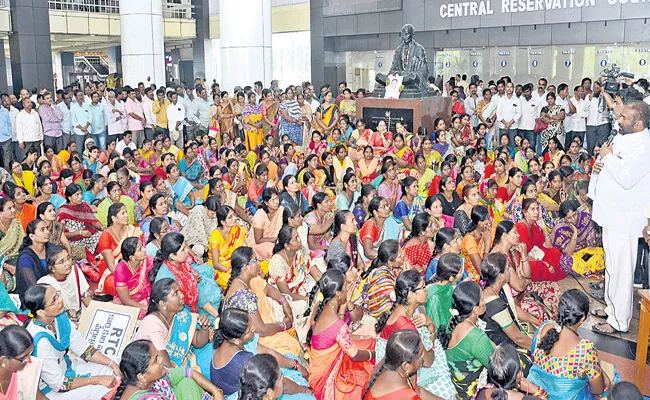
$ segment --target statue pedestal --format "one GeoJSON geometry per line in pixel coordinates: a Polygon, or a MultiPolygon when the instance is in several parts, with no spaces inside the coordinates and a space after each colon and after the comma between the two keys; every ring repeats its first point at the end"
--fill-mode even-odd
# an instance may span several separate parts
{"type": "Polygon", "coordinates": [[[413,99],[387,99],[370,97],[366,97],[357,100],[356,104],[357,108],[356,113],[357,118],[362,118],[370,128],[374,130],[378,121],[382,119],[386,122],[389,131],[395,132],[395,123],[400,122],[404,123],[408,131],[416,133],[420,126],[424,126],[431,133],[434,129],[434,122],[436,118],[443,118],[449,127],[451,112],[451,98],[438,96],[413,99]]]}

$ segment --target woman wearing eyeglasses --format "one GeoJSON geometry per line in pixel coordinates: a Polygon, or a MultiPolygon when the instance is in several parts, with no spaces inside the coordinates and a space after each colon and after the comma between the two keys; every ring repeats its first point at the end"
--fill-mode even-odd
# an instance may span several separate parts
{"type": "Polygon", "coordinates": [[[38,388],[37,382],[40,374],[42,365],[40,360],[32,359],[31,354],[33,350],[33,340],[29,332],[23,326],[10,326],[0,331],[0,400],[5,400],[18,399],[20,394],[25,399],[45,400],[46,398],[38,388]],[[18,376],[20,372],[20,379],[18,376]]]}
{"type": "Polygon", "coordinates": [[[24,294],[29,287],[35,285],[39,279],[48,274],[45,261],[46,257],[46,246],[49,241],[50,234],[47,225],[44,221],[38,219],[31,222],[27,225],[26,234],[23,241],[18,258],[16,270],[16,292],[19,296],[24,306],[24,294]]]}
{"type": "Polygon", "coordinates": [[[50,285],[38,284],[29,288],[24,295],[24,305],[30,312],[31,319],[26,322],[26,328],[34,339],[34,349],[32,355],[44,361],[40,378],[39,389],[50,399],[80,400],[91,398],[100,398],[117,384],[116,376],[121,376],[118,364],[94,348],[72,325],[65,311],[65,305],[61,294],[50,285]]]}
{"type": "Polygon", "coordinates": [[[82,311],[89,305],[92,298],[87,281],[84,275],[76,265],[72,263],[69,252],[63,247],[59,246],[50,246],[46,252],[46,260],[49,274],[40,278],[37,282],[50,285],[60,292],[67,312],[70,319],[76,326],[79,322],[82,311]]]}

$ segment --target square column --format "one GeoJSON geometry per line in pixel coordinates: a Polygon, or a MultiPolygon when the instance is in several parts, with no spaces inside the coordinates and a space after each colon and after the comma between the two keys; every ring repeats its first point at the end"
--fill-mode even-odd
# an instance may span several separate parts
{"type": "Polygon", "coordinates": [[[48,0],[10,0],[10,8],[13,31],[9,38],[11,65],[12,71],[13,90],[17,93],[23,88],[30,89],[34,87],[52,90],[54,84],[48,0]]]}

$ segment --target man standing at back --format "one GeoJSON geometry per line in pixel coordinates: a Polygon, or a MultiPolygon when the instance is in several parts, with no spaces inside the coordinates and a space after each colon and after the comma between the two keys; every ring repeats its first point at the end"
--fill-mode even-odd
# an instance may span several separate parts
{"type": "Polygon", "coordinates": [[[44,106],[39,107],[38,111],[42,120],[44,141],[43,144],[45,146],[49,145],[53,147],[55,152],[57,153],[65,147],[62,136],[61,124],[64,118],[64,115],[62,111],[58,106],[54,105],[51,93],[46,92],[44,98],[44,106]]]}
{"type": "Polygon", "coordinates": [[[618,117],[620,134],[614,137],[611,145],[605,144],[601,147],[599,160],[595,165],[589,188],[589,197],[593,199],[593,220],[603,228],[603,246],[606,258],[605,291],[604,295],[607,308],[594,311],[601,318],[606,318],[606,322],[593,325],[592,330],[599,333],[628,332],[633,309],[633,278],[636,262],[638,241],[646,224],[645,210],[650,202],[650,164],[647,159],[650,152],[650,134],[647,129],[650,122],[650,110],[647,104],[637,100],[626,103],[618,117]]]}
{"type": "Polygon", "coordinates": [[[74,92],[74,96],[77,102],[72,104],[71,109],[72,122],[74,134],[74,141],[76,142],[78,151],[82,153],[84,149],[84,143],[89,134],[89,128],[92,122],[89,104],[85,102],[85,96],[83,91],[78,89],[74,92]]]}
{"type": "Polygon", "coordinates": [[[499,140],[504,134],[508,135],[510,146],[514,148],[515,146],[515,137],[518,132],[518,125],[521,114],[521,108],[519,100],[514,94],[514,86],[512,82],[508,82],[505,87],[506,95],[500,99],[497,105],[497,121],[499,121],[499,140]]]}

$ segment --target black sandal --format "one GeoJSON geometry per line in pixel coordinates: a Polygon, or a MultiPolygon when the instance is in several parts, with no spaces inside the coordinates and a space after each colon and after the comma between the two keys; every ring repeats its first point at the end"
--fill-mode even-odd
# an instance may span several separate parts
{"type": "Polygon", "coordinates": [[[602,323],[600,324],[594,324],[591,328],[592,331],[596,333],[607,335],[615,335],[623,333],[627,333],[628,332],[623,332],[616,329],[607,323],[602,323]],[[609,326],[612,330],[612,332],[608,332],[603,329],[602,327],[606,325],[609,326]]]}
{"type": "Polygon", "coordinates": [[[596,318],[601,319],[607,319],[608,316],[604,310],[605,309],[600,308],[598,309],[597,309],[590,311],[590,315],[596,318]]]}

